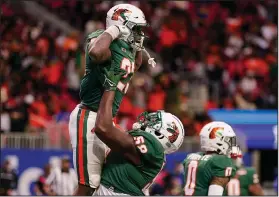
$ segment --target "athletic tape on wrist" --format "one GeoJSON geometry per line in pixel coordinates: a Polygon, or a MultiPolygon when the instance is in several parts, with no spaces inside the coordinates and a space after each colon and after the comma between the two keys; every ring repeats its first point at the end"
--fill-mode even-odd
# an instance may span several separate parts
{"type": "Polygon", "coordinates": [[[113,40],[117,38],[119,36],[120,32],[119,28],[117,26],[113,25],[114,26],[111,26],[107,29],[103,32],[105,32],[111,35],[113,40]]]}

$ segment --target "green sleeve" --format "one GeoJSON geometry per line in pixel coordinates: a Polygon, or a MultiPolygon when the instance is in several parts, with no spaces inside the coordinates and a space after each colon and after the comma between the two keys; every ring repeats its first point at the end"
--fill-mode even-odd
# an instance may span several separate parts
{"type": "Polygon", "coordinates": [[[259,183],[259,181],[258,174],[257,174],[255,169],[253,168],[246,168],[247,172],[248,184],[250,185],[259,183]]]}
{"type": "Polygon", "coordinates": [[[88,55],[89,59],[90,58],[93,58],[91,57],[90,56],[88,52],[88,46],[89,42],[92,38],[96,38],[104,32],[104,30],[98,30],[96,31],[91,33],[87,36],[86,41],[85,47],[86,55],[88,55]]]}
{"type": "Polygon", "coordinates": [[[234,177],[236,172],[235,166],[233,164],[232,159],[231,159],[226,156],[222,155],[218,155],[218,156],[213,157],[211,161],[211,166],[210,164],[211,172],[213,177],[234,177]]]}
{"type": "Polygon", "coordinates": [[[87,37],[87,41],[93,38],[95,38],[102,34],[104,31],[105,30],[100,30],[102,29],[98,30],[89,34],[87,37]]]}

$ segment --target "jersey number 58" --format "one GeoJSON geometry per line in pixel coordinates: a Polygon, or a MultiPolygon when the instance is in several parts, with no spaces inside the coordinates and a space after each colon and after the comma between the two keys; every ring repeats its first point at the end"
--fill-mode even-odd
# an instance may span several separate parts
{"type": "Polygon", "coordinates": [[[135,144],[139,149],[141,153],[147,153],[148,150],[145,144],[144,145],[144,140],[143,136],[136,136],[138,137],[134,137],[135,144]]]}

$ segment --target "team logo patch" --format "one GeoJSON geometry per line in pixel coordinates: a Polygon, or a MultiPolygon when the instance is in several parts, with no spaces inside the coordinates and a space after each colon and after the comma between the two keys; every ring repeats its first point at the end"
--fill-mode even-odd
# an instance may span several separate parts
{"type": "Polygon", "coordinates": [[[127,52],[126,49],[121,47],[121,49],[123,52],[127,52]]]}
{"type": "Polygon", "coordinates": [[[217,136],[220,137],[222,136],[222,131],[223,133],[224,129],[223,127],[214,127],[211,131],[209,135],[209,138],[212,139],[216,138],[217,136]]]}
{"type": "Polygon", "coordinates": [[[172,143],[174,143],[177,139],[179,135],[179,131],[178,128],[174,122],[173,121],[170,125],[170,128],[167,129],[172,135],[168,137],[169,141],[172,143]]]}
{"type": "Polygon", "coordinates": [[[125,14],[128,13],[132,13],[132,12],[126,9],[123,9],[122,8],[114,10],[114,12],[111,19],[114,20],[118,20],[120,16],[123,20],[126,20],[125,14]]]}

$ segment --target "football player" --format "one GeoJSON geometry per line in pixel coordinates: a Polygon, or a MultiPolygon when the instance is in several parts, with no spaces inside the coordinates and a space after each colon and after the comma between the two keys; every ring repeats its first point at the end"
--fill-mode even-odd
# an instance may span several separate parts
{"type": "MultiPolygon", "coordinates": [[[[146,112],[140,115],[137,122],[133,124],[133,130],[126,132],[121,132],[118,128],[114,127],[111,120],[113,116],[112,110],[115,97],[117,96],[116,87],[112,88],[105,88],[105,91],[102,97],[101,103],[98,110],[96,123],[94,131],[97,135],[111,150],[107,157],[103,168],[101,182],[94,195],[144,195],[152,183],[155,178],[162,169],[165,162],[165,154],[169,154],[176,151],[182,144],[184,137],[184,129],[180,120],[175,116],[169,113],[162,111],[151,113],[146,112]]],[[[113,84],[117,84],[118,77],[112,72],[108,72],[106,76],[108,80],[113,81],[113,84]]]]}
{"type": "Polygon", "coordinates": [[[214,122],[209,123],[203,127],[200,133],[201,152],[189,154],[183,163],[185,171],[185,183],[184,191],[185,195],[194,196],[198,196],[223,195],[224,188],[225,188],[231,177],[233,177],[235,173],[235,168],[233,162],[231,158],[237,156],[238,152],[238,148],[236,144],[236,136],[231,126],[223,122],[218,122],[214,121],[214,122]]]}
{"type": "Polygon", "coordinates": [[[264,195],[263,190],[259,182],[258,174],[256,172],[254,168],[250,167],[244,167],[243,163],[243,159],[239,156],[235,161],[236,170],[236,174],[230,181],[227,186],[226,191],[227,195],[232,196],[262,196],[264,195]]]}
{"type": "Polygon", "coordinates": [[[104,86],[109,88],[113,84],[104,77],[104,68],[113,68],[116,73],[125,73],[118,83],[113,102],[113,118],[116,115],[123,97],[128,89],[130,81],[134,73],[140,66],[143,62],[150,62],[154,67],[155,63],[152,58],[148,60],[149,56],[143,46],[144,37],[143,29],[147,24],[143,12],[135,6],[128,4],[120,4],[113,7],[108,11],[106,21],[106,30],[98,30],[92,33],[87,37],[86,50],[86,63],[85,74],[81,81],[80,92],[81,104],[77,105],[70,115],[69,126],[69,130],[73,152],[74,165],[77,172],[79,185],[75,195],[92,195],[94,189],[99,186],[102,167],[108,148],[95,134],[90,132],[94,127],[100,103],[104,90],[104,86]]]}

